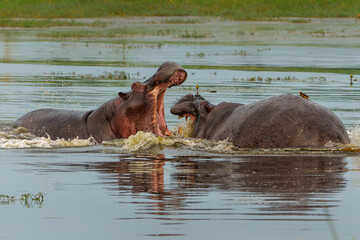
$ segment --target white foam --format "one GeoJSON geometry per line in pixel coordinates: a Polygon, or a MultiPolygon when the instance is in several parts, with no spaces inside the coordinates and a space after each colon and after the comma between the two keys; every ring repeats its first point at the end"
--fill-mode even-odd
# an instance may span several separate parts
{"type": "Polygon", "coordinates": [[[173,132],[175,136],[179,137],[183,137],[188,138],[192,136],[193,129],[192,125],[193,121],[190,119],[189,121],[177,123],[177,126],[172,129],[172,133],[173,132]]]}
{"type": "Polygon", "coordinates": [[[85,139],[75,139],[69,140],[61,139],[51,140],[50,138],[40,137],[36,137],[32,139],[24,139],[4,138],[0,138],[0,148],[48,148],[65,147],[86,146],[93,145],[96,143],[93,138],[85,139]]]}
{"type": "Polygon", "coordinates": [[[352,128],[351,127],[348,131],[348,133],[350,140],[350,144],[358,146],[360,146],[360,126],[356,126],[352,128]]]}
{"type": "Polygon", "coordinates": [[[214,152],[231,153],[237,148],[231,143],[225,140],[223,141],[214,141],[202,139],[188,138],[179,137],[175,136],[171,137],[158,137],[152,133],[140,131],[126,139],[122,139],[108,142],[104,142],[104,144],[111,145],[115,145],[120,146],[123,150],[132,152],[141,151],[148,151],[152,149],[157,149],[163,147],[177,147],[180,145],[186,146],[188,148],[194,150],[202,150],[214,152]]]}

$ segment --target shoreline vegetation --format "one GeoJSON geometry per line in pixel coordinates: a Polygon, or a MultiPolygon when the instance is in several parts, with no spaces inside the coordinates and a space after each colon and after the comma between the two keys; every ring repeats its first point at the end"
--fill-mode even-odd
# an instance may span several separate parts
{"type": "MultiPolygon", "coordinates": [[[[205,16],[220,17],[233,20],[254,21],[261,21],[269,19],[294,17],[301,18],[360,18],[360,0],[345,0],[341,1],[327,0],[230,0],[168,0],[166,1],[160,0],[71,0],[4,0],[0,2],[0,18],[4,19],[19,18],[39,18],[43,19],[66,18],[74,19],[79,18],[96,18],[119,17],[142,16],[205,16]]],[[[57,21],[57,25],[62,24],[57,21]]]]}

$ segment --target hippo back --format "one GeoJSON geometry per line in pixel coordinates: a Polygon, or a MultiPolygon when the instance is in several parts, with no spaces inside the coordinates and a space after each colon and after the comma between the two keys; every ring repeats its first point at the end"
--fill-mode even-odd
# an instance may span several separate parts
{"type": "Polygon", "coordinates": [[[88,138],[90,135],[86,125],[87,117],[92,111],[87,112],[83,111],[68,110],[52,109],[40,109],[29,112],[15,122],[15,127],[23,127],[28,129],[32,133],[37,136],[43,136],[45,137],[50,136],[51,139],[62,138],[68,139],[79,138],[88,138]]]}
{"type": "MultiPolygon", "coordinates": [[[[329,142],[336,143],[350,143],[349,138],[342,122],[333,112],[315,103],[298,96],[288,94],[278,96],[251,104],[238,106],[231,113],[213,133],[210,139],[217,140],[228,139],[239,147],[256,148],[297,147],[302,146],[323,146],[329,142]]],[[[207,122],[214,120],[211,112],[208,117],[207,122]]]]}

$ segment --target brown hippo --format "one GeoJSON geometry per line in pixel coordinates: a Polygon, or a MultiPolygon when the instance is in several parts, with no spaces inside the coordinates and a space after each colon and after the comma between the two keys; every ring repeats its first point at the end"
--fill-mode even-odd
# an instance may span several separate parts
{"type": "Polygon", "coordinates": [[[131,91],[126,93],[120,92],[117,97],[105,103],[97,109],[89,111],[61,110],[55,109],[41,109],[30,112],[17,120],[14,125],[16,127],[24,127],[37,136],[50,136],[51,139],[62,138],[68,139],[79,138],[85,139],[92,136],[97,142],[112,140],[127,137],[134,134],[139,131],[151,132],[157,135],[161,136],[170,132],[167,128],[164,116],[164,96],[166,89],[184,82],[187,77],[186,71],[178,64],[171,62],[167,62],[162,64],[155,74],[143,83],[139,82],[132,83],[131,91]]]}
{"type": "Polygon", "coordinates": [[[180,116],[187,116],[193,118],[193,137],[214,140],[223,140],[227,139],[237,146],[247,148],[275,148],[309,146],[323,146],[329,143],[343,143],[345,144],[350,142],[348,135],[344,126],[340,119],[331,111],[315,103],[298,96],[287,94],[274,97],[247,105],[223,102],[215,106],[210,103],[198,94],[196,96],[189,94],[180,99],[171,109],[171,113],[180,116]]]}

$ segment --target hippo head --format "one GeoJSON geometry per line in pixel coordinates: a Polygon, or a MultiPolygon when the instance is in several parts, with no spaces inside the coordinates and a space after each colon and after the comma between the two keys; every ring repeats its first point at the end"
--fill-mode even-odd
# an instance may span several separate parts
{"type": "MultiPolygon", "coordinates": [[[[195,126],[200,124],[204,121],[207,116],[212,110],[215,106],[209,102],[204,99],[201,95],[197,94],[196,95],[188,94],[180,99],[171,109],[170,112],[175,115],[179,115],[179,118],[184,117],[189,117],[193,119],[193,123],[195,126]]],[[[194,130],[198,128],[194,127],[194,130]]]]}
{"type": "Polygon", "coordinates": [[[166,89],[184,82],[187,77],[186,71],[178,64],[171,62],[167,62],[162,64],[155,74],[143,83],[139,82],[132,83],[131,92],[124,93],[122,92],[119,93],[119,98],[115,100],[117,107],[111,126],[117,138],[125,138],[139,131],[151,132],[159,136],[170,134],[165,121],[164,106],[164,97],[166,89]]]}

